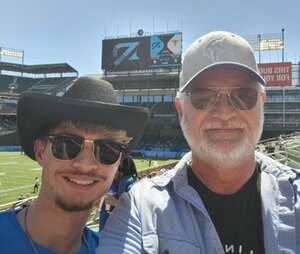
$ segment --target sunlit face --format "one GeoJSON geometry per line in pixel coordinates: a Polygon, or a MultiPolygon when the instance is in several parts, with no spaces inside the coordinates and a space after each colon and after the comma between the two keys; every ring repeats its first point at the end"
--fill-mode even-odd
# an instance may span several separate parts
{"type": "MultiPolygon", "coordinates": [[[[45,142],[38,140],[35,144],[35,149],[36,159],[43,169],[42,174],[42,184],[40,196],[51,202],[53,202],[59,207],[67,211],[81,211],[91,209],[96,201],[106,193],[110,186],[120,163],[120,158],[113,165],[106,165],[102,164],[95,159],[92,148],[93,144],[88,142],[84,143],[84,148],[78,156],[72,160],[59,160],[53,157],[51,150],[51,146],[50,142],[45,142]]],[[[59,134],[68,134],[77,135],[89,140],[102,139],[110,139],[111,137],[108,132],[104,134],[97,131],[89,131],[80,129],[74,126],[70,126],[66,128],[59,127],[53,130],[52,133],[59,134]]]]}
{"type": "MultiPolygon", "coordinates": [[[[189,95],[184,95],[177,107],[181,126],[185,137],[192,151],[193,157],[214,167],[230,168],[239,165],[241,161],[254,152],[255,146],[261,135],[263,126],[263,106],[266,96],[264,91],[260,91],[257,102],[254,108],[250,110],[244,110],[234,109],[227,99],[226,94],[221,94],[217,104],[207,110],[200,110],[193,107],[189,95]]],[[[236,70],[219,68],[212,71],[208,71],[202,74],[195,86],[220,88],[229,87],[260,86],[246,74],[236,70]]]]}

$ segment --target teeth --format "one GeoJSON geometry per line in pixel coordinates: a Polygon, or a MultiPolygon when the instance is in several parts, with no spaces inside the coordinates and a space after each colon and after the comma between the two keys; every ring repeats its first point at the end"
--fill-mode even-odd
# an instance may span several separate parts
{"type": "Polygon", "coordinates": [[[80,185],[90,185],[94,183],[94,181],[81,180],[70,178],[67,179],[70,180],[70,181],[80,185]]]}

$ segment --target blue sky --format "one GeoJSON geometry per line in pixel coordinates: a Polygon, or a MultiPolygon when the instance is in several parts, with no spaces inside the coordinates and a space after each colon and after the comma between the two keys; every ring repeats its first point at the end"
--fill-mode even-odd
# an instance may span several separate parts
{"type": "MultiPolygon", "coordinates": [[[[208,1],[196,0],[154,0],[150,1],[136,0],[119,1],[113,0],[108,1],[96,0],[22,0],[0,0],[1,11],[0,18],[0,46],[25,50],[25,64],[42,64],[66,62],[75,67],[81,75],[99,73],[101,68],[101,41],[106,36],[115,36],[128,35],[135,32],[141,28],[146,32],[164,32],[178,30],[183,31],[183,51],[194,40],[205,33],[215,30],[225,30],[234,32],[241,35],[252,35],[276,32],[280,33],[281,28],[285,28],[285,39],[286,47],[285,52],[286,60],[296,63],[300,60],[300,0],[275,1],[271,0],[254,0],[250,1],[236,0],[212,0],[208,1]]],[[[280,61],[281,52],[276,52],[271,56],[265,53],[262,60],[266,62],[273,61],[280,61]]],[[[11,58],[6,60],[15,61],[11,58]]]]}

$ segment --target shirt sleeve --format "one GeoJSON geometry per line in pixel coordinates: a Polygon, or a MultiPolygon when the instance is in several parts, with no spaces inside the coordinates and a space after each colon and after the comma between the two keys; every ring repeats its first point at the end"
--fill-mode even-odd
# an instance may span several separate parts
{"type": "Polygon", "coordinates": [[[142,235],[141,222],[138,209],[134,200],[133,192],[129,192],[122,195],[117,206],[113,211],[110,216],[101,235],[99,246],[96,251],[96,254],[109,254],[113,253],[116,254],[120,253],[131,254],[138,254],[142,253],[142,235]]]}

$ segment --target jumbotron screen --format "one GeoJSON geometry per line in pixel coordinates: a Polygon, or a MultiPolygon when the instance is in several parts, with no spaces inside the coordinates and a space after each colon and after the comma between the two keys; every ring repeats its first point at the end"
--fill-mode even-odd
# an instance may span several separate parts
{"type": "Polygon", "coordinates": [[[106,71],[113,72],[124,71],[145,70],[161,68],[166,69],[174,68],[179,69],[181,68],[182,40],[182,33],[171,33],[169,34],[160,34],[148,36],[134,37],[111,39],[104,39],[102,42],[102,69],[106,71]]]}

